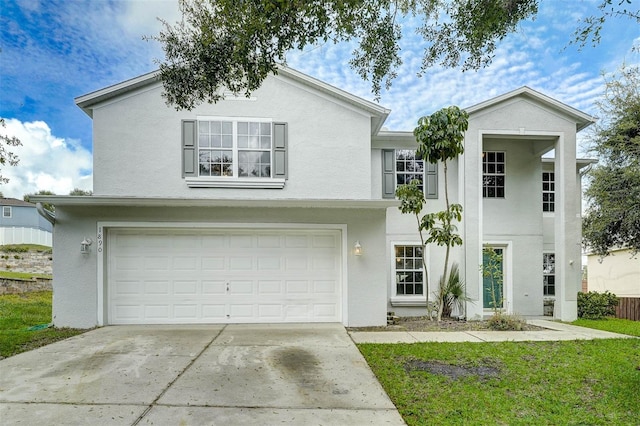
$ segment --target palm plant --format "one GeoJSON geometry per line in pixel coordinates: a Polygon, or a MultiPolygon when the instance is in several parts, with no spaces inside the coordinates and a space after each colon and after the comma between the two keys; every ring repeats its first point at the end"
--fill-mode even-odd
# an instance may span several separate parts
{"type": "Polygon", "coordinates": [[[464,317],[465,308],[464,304],[471,300],[466,293],[466,286],[460,275],[459,266],[457,263],[453,263],[446,280],[442,276],[440,282],[440,294],[438,299],[440,304],[442,305],[442,311],[444,316],[464,317]]]}

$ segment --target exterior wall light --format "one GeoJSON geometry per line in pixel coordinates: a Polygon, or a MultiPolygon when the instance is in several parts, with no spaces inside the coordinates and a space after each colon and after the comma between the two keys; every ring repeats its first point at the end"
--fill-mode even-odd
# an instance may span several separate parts
{"type": "Polygon", "coordinates": [[[363,254],[363,250],[361,244],[358,242],[360,241],[356,241],[354,245],[354,255],[356,256],[360,256],[363,254]]]}
{"type": "Polygon", "coordinates": [[[91,238],[87,237],[85,237],[83,241],[81,243],[81,247],[80,252],[83,254],[88,254],[90,251],[90,246],[92,245],[93,241],[91,238]]]}

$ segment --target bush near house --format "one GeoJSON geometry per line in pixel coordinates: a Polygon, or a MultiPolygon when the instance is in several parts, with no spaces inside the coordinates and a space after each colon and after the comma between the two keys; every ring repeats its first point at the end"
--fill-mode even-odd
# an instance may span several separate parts
{"type": "Polygon", "coordinates": [[[600,293],[593,291],[586,293],[579,292],[577,304],[579,318],[596,320],[615,315],[615,308],[619,303],[616,295],[607,291],[600,293]]]}

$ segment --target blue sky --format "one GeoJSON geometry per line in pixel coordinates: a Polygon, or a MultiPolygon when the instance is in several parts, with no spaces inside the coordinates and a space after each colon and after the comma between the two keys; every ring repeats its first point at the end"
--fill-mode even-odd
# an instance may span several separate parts
{"type": "MultiPolygon", "coordinates": [[[[65,194],[75,187],[92,189],[92,122],[74,103],[74,98],[156,69],[155,60],[164,56],[158,43],[143,40],[142,36],[156,34],[161,28],[157,16],[172,23],[180,19],[176,0],[0,0],[0,114],[7,122],[6,133],[18,136],[24,145],[14,150],[21,157],[18,167],[4,167],[1,172],[12,180],[0,188],[5,196],[22,198],[23,194],[43,190],[65,194]]],[[[469,106],[525,85],[590,114],[597,114],[595,103],[603,88],[602,73],[612,73],[623,63],[639,64],[640,57],[631,47],[640,44],[640,28],[629,19],[609,19],[603,31],[602,43],[594,48],[589,46],[579,52],[575,46],[568,45],[580,19],[595,12],[600,0],[542,0],[536,21],[522,23],[517,32],[500,43],[492,66],[477,72],[436,67],[417,77],[422,56],[421,39],[407,26],[402,43],[403,65],[390,90],[384,91],[378,103],[393,110],[385,126],[392,130],[412,130],[418,118],[447,105],[469,106]]],[[[347,66],[354,45],[345,44],[325,44],[289,53],[287,65],[366,99],[373,100],[369,85],[347,66]]]]}

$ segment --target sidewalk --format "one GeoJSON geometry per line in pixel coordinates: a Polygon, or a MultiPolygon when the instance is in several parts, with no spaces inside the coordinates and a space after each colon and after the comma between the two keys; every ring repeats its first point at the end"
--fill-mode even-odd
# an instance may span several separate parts
{"type": "Polygon", "coordinates": [[[516,342],[527,341],[551,341],[574,340],[586,340],[612,338],[635,338],[635,337],[545,320],[527,320],[529,324],[545,328],[545,330],[527,331],[463,331],[441,332],[393,331],[368,332],[356,331],[348,332],[355,343],[406,343],[429,342],[497,342],[512,341],[516,342]]]}

